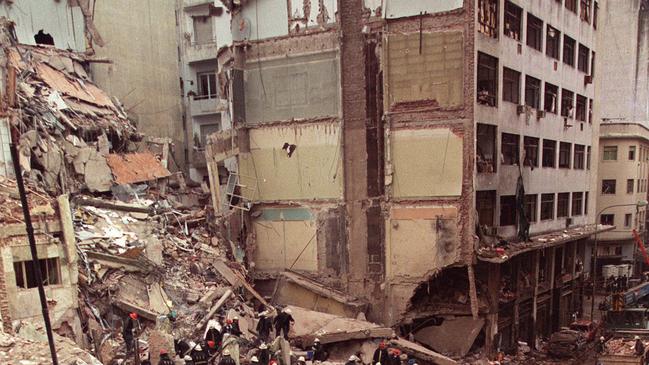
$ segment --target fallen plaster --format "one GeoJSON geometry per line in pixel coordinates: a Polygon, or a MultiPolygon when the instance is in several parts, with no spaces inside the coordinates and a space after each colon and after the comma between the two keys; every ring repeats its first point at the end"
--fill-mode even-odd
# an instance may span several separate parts
{"type": "Polygon", "coordinates": [[[415,333],[415,340],[426,345],[438,352],[455,356],[462,357],[466,355],[470,349],[483,326],[484,326],[485,320],[481,318],[477,319],[470,317],[457,317],[453,318],[444,318],[443,323],[438,326],[431,326],[423,328],[415,333]]]}

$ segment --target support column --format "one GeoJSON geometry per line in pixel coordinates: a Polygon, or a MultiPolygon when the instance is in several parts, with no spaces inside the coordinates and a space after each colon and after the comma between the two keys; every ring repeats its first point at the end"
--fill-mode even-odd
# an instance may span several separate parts
{"type": "Polygon", "coordinates": [[[533,348],[537,347],[536,346],[537,330],[537,314],[538,306],[537,302],[538,298],[538,292],[539,290],[538,285],[540,261],[541,250],[534,251],[532,274],[532,285],[534,289],[532,301],[532,343],[528,344],[533,348]]]}
{"type": "Polygon", "coordinates": [[[488,263],[488,291],[487,295],[489,307],[485,325],[485,347],[487,355],[490,357],[495,354],[495,337],[498,332],[498,324],[499,298],[501,275],[500,264],[496,264],[488,263]]]}

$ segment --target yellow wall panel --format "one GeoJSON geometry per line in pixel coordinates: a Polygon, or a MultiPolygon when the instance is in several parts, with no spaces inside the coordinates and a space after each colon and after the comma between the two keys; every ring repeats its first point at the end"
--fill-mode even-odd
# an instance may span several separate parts
{"type": "Polygon", "coordinates": [[[290,268],[294,262],[293,270],[312,271],[318,271],[317,253],[316,222],[308,219],[308,221],[255,221],[252,226],[256,234],[256,248],[254,261],[257,269],[264,271],[276,271],[290,268]]]}
{"type": "Polygon", "coordinates": [[[446,128],[434,129],[398,130],[392,132],[390,138],[391,161],[393,173],[392,180],[392,196],[400,198],[455,196],[459,196],[461,192],[463,155],[463,143],[462,138],[446,128]]]}

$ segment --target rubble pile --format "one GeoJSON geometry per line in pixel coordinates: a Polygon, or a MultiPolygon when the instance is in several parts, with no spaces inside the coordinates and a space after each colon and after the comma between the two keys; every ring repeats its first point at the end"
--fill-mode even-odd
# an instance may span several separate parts
{"type": "MultiPolygon", "coordinates": [[[[605,344],[604,352],[608,354],[623,355],[633,355],[635,351],[635,341],[633,340],[621,338],[615,338],[608,340],[605,344]]],[[[646,348],[649,344],[649,341],[643,341],[646,348]]]]}
{"type": "MultiPolygon", "coordinates": [[[[0,223],[10,224],[15,223],[23,223],[23,216],[22,207],[15,180],[4,177],[0,177],[0,223]]],[[[34,215],[45,214],[53,214],[56,207],[56,202],[51,196],[36,184],[26,181],[25,188],[28,193],[27,195],[28,203],[34,215]]]]}

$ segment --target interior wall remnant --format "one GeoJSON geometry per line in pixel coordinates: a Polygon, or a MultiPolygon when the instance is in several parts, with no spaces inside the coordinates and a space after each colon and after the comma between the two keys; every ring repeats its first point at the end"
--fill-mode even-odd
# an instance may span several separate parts
{"type": "MultiPolygon", "coordinates": [[[[463,171],[463,139],[448,128],[438,128],[434,129],[405,129],[393,130],[390,137],[391,163],[392,173],[391,180],[392,196],[399,198],[434,197],[447,196],[460,196],[461,192],[463,171]]],[[[386,184],[390,182],[386,178],[386,184]]]]}
{"type": "MultiPolygon", "coordinates": [[[[464,0],[411,0],[407,1],[395,0],[384,0],[385,16],[388,19],[400,18],[404,17],[415,16],[422,14],[431,14],[459,9],[463,7],[464,0]]],[[[367,2],[372,0],[366,0],[367,2]]]]}
{"type": "Polygon", "coordinates": [[[321,212],[318,216],[318,227],[317,238],[321,261],[324,259],[324,266],[330,274],[337,276],[344,274],[347,270],[347,265],[348,259],[347,257],[346,222],[343,208],[336,208],[321,212]]]}
{"type": "Polygon", "coordinates": [[[406,106],[410,107],[451,108],[461,107],[464,103],[463,71],[464,63],[464,50],[463,33],[458,31],[410,33],[405,34],[395,33],[385,36],[385,48],[384,52],[386,76],[384,81],[387,94],[385,100],[387,110],[406,106]]]}
{"type": "Polygon", "coordinates": [[[366,43],[365,50],[365,54],[367,62],[365,67],[366,81],[367,121],[368,119],[366,145],[367,143],[367,159],[368,171],[367,175],[368,195],[371,197],[378,197],[383,195],[384,191],[384,139],[383,116],[383,75],[380,66],[380,40],[375,39],[366,43]]]}
{"type": "Polygon", "coordinates": [[[239,26],[232,26],[233,39],[236,41],[253,40],[257,40],[288,35],[288,25],[289,15],[286,0],[248,0],[245,5],[241,7],[241,11],[237,13],[233,14],[232,23],[239,26]]]}
{"type": "Polygon", "coordinates": [[[250,129],[250,153],[241,153],[239,161],[241,180],[244,185],[253,186],[257,183],[258,189],[256,200],[261,201],[316,199],[338,199],[342,197],[342,169],[340,124],[335,122],[283,125],[250,129]],[[297,147],[290,158],[283,148],[284,143],[293,144],[297,147]]]}

